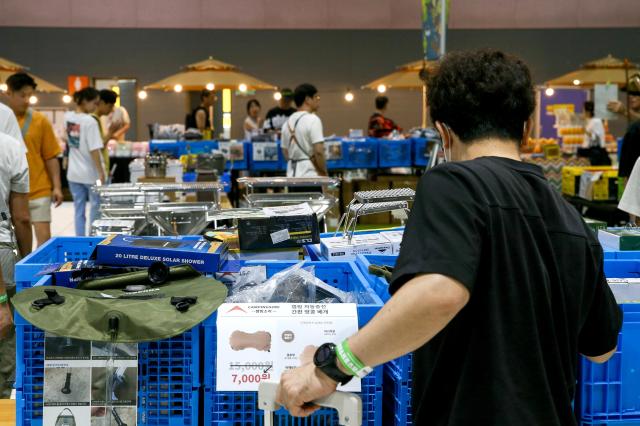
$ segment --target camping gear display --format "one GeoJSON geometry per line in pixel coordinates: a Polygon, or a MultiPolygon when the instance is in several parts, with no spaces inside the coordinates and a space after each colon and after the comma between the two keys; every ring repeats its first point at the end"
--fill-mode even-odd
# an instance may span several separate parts
{"type": "Polygon", "coordinates": [[[92,288],[110,288],[106,290],[86,290],[47,286],[38,286],[19,292],[11,301],[20,315],[36,327],[55,334],[85,340],[119,342],[136,342],[166,339],[180,334],[192,328],[210,316],[224,300],[227,294],[227,288],[218,281],[201,275],[191,267],[186,265],[168,268],[152,265],[147,276],[136,272],[113,277],[92,280],[86,285],[92,288]],[[120,289],[114,289],[116,282],[120,289]]]}
{"type": "Polygon", "coordinates": [[[60,413],[57,418],[55,424],[55,426],[76,426],[75,416],[74,416],[72,411],[68,408],[64,408],[60,413]]]}
{"type": "Polygon", "coordinates": [[[167,166],[167,156],[162,153],[155,152],[153,153],[147,153],[145,160],[145,178],[163,178],[166,176],[167,166]]]}

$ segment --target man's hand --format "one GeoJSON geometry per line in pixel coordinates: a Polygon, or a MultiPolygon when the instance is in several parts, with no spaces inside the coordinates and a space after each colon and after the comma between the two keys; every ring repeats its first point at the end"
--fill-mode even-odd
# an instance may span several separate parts
{"type": "Polygon", "coordinates": [[[106,180],[104,172],[100,172],[99,174],[99,178],[101,185],[106,185],[106,180]]]}
{"type": "Polygon", "coordinates": [[[625,108],[622,102],[618,101],[609,101],[607,105],[607,109],[615,113],[623,114],[625,112],[625,108]]]}
{"type": "Polygon", "coordinates": [[[13,324],[13,320],[11,311],[8,302],[0,304],[0,340],[7,338],[11,332],[13,324]]]}
{"type": "Polygon", "coordinates": [[[60,188],[54,188],[52,192],[52,202],[54,203],[54,207],[59,207],[62,203],[64,200],[63,194],[60,188]]]}
{"type": "Polygon", "coordinates": [[[307,403],[327,396],[336,391],[337,383],[331,379],[318,369],[311,362],[293,370],[285,371],[281,376],[276,398],[276,402],[287,409],[292,416],[301,417],[305,417],[311,415],[321,407],[307,403]]]}

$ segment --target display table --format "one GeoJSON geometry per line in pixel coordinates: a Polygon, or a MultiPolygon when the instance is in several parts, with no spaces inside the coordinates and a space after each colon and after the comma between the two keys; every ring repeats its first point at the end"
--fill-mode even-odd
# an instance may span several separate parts
{"type": "Polygon", "coordinates": [[[4,399],[0,399],[0,426],[15,426],[16,422],[15,415],[16,406],[15,405],[15,400],[4,399]]]}
{"type": "Polygon", "coordinates": [[[542,157],[534,157],[529,154],[523,154],[521,159],[525,162],[537,165],[541,168],[546,178],[558,192],[562,192],[562,168],[566,166],[576,166],[585,167],[591,165],[588,158],[573,156],[563,156],[559,158],[549,159],[542,157]]]}

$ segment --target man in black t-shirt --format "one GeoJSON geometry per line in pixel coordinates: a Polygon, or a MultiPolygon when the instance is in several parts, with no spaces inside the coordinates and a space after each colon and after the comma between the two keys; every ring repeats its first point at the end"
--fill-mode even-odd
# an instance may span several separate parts
{"type": "Polygon", "coordinates": [[[322,344],[315,353],[313,362],[282,374],[277,400],[294,415],[308,415],[318,408],[305,403],[327,395],[354,376],[362,377],[375,366],[414,350],[412,406],[416,425],[576,425],[572,404],[575,393],[579,353],[596,362],[605,362],[615,353],[622,315],[603,274],[603,254],[599,243],[579,215],[546,181],[540,168],[520,161],[518,146],[528,139],[535,102],[530,72],[522,61],[493,50],[447,54],[435,75],[430,76],[428,98],[431,116],[442,136],[447,163],[425,173],[418,186],[415,203],[407,225],[390,290],[394,296],[363,329],[338,345],[322,344]]]}
{"type": "Polygon", "coordinates": [[[291,115],[297,111],[293,106],[294,94],[292,90],[288,88],[285,88],[280,91],[281,97],[277,106],[269,110],[267,113],[263,127],[265,131],[273,131],[279,134],[283,125],[291,115]]]}

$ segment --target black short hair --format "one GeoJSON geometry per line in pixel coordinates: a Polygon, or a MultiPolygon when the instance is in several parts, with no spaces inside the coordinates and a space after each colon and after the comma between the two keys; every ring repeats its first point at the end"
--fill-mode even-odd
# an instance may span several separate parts
{"type": "Polygon", "coordinates": [[[375,99],[375,103],[376,109],[382,110],[383,109],[386,107],[389,101],[388,97],[384,96],[377,96],[375,99]]]}
{"type": "Polygon", "coordinates": [[[594,107],[595,109],[594,102],[592,101],[585,101],[583,107],[584,105],[584,111],[588,113],[590,113],[591,116],[594,116],[594,107]]]}
{"type": "Polygon", "coordinates": [[[305,83],[296,87],[294,94],[294,100],[297,107],[301,107],[304,103],[306,98],[309,97],[313,98],[318,92],[316,88],[312,84],[305,83]]]}
{"type": "Polygon", "coordinates": [[[483,49],[474,51],[450,53],[443,58],[438,68],[428,79],[428,103],[432,120],[447,124],[464,143],[485,138],[500,138],[521,141],[524,131],[524,123],[529,119],[535,108],[535,96],[529,69],[523,61],[515,57],[493,49],[483,49]]]}
{"type": "Polygon", "coordinates": [[[294,92],[289,88],[283,88],[280,92],[282,96],[283,99],[291,101],[294,100],[294,92]]]}
{"type": "Polygon", "coordinates": [[[91,101],[100,98],[100,92],[92,87],[87,87],[75,92],[73,96],[74,102],[78,105],[85,101],[91,101]]]}
{"type": "Polygon", "coordinates": [[[118,95],[115,91],[107,89],[104,89],[99,92],[100,99],[107,104],[115,104],[118,97],[118,95]]]}
{"type": "Polygon", "coordinates": [[[200,92],[200,99],[201,101],[210,96],[211,96],[212,92],[206,89],[205,89],[200,92]]]}
{"type": "Polygon", "coordinates": [[[249,113],[251,106],[255,104],[257,107],[261,108],[261,106],[260,102],[256,99],[250,99],[247,103],[246,107],[247,113],[249,113]]]}
{"type": "Polygon", "coordinates": [[[20,90],[26,86],[31,86],[35,91],[37,85],[34,79],[28,74],[23,72],[19,72],[12,75],[7,78],[6,83],[8,87],[11,91],[16,91],[20,90]]]}

